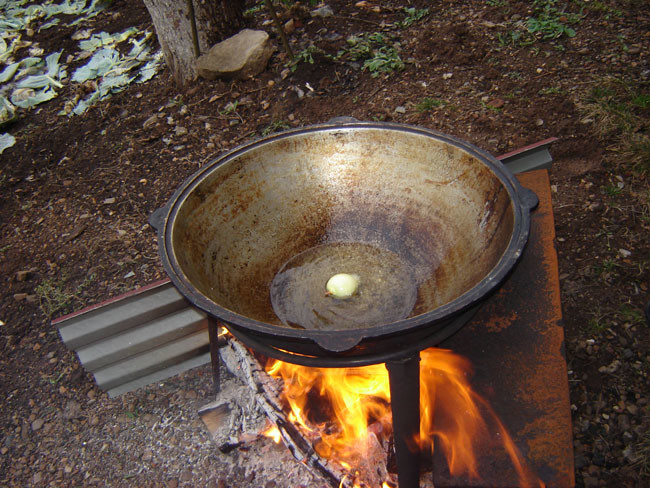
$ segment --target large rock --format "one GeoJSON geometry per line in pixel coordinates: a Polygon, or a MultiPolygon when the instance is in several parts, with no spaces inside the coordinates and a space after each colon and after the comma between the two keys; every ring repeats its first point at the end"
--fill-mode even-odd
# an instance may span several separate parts
{"type": "Polygon", "coordinates": [[[231,79],[243,79],[256,75],[264,70],[274,49],[266,32],[257,30],[246,29],[233,36],[213,46],[208,52],[197,59],[198,75],[208,79],[215,79],[219,77],[231,79]]]}

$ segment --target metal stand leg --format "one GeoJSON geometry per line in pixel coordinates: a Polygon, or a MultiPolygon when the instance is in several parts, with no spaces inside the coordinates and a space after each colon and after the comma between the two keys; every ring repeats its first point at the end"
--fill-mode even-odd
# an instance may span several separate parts
{"type": "Polygon", "coordinates": [[[208,327],[210,348],[211,362],[213,377],[214,389],[215,397],[220,392],[220,364],[218,332],[219,326],[218,322],[213,317],[208,317],[208,327]]]}
{"type": "Polygon", "coordinates": [[[420,374],[419,365],[420,359],[419,353],[401,360],[390,361],[386,363],[389,375],[395,451],[398,473],[399,488],[419,488],[420,454],[416,439],[419,433],[420,413],[419,405],[420,395],[420,386],[419,382],[420,374]]]}

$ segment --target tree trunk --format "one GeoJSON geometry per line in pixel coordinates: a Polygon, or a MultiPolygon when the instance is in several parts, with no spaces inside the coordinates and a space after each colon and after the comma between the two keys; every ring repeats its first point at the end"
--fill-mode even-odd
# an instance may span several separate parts
{"type": "MultiPolygon", "coordinates": [[[[165,60],[178,86],[182,87],[197,77],[195,49],[193,39],[190,11],[186,0],[143,0],[152,18],[157,36],[163,52],[165,60]]],[[[193,0],[193,8],[197,31],[198,45],[201,54],[205,53],[212,45],[234,34],[243,27],[243,13],[245,0],[193,0]]]]}

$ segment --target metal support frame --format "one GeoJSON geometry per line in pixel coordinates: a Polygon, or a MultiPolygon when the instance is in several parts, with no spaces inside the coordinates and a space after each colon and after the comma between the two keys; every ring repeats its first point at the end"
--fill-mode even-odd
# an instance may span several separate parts
{"type": "Polygon", "coordinates": [[[385,362],[389,377],[395,453],[397,463],[398,479],[400,488],[419,488],[420,460],[420,450],[416,440],[419,436],[420,412],[420,354],[416,353],[400,360],[396,360],[385,362]]]}
{"type": "Polygon", "coordinates": [[[219,323],[214,317],[208,316],[208,327],[210,347],[210,357],[211,361],[214,391],[216,396],[220,391],[220,356],[218,350],[220,346],[219,341],[219,323]]]}

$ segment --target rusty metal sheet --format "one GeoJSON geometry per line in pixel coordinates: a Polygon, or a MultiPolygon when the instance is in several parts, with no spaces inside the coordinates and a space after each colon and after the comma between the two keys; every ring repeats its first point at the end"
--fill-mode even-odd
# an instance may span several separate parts
{"type": "MultiPolygon", "coordinates": [[[[544,170],[517,175],[523,185],[535,191],[540,199],[539,207],[532,215],[531,237],[523,258],[502,288],[485,303],[472,322],[441,345],[469,358],[475,367],[472,385],[490,404],[509,432],[528,465],[547,487],[574,487],[574,473],[571,416],[560,299],[557,256],[554,246],[554,224],[548,175],[544,170]]],[[[498,446],[499,432],[494,428],[489,439],[481,439],[478,466],[481,479],[451,476],[439,449],[434,455],[433,479],[436,487],[513,487],[523,485],[504,450],[498,446]]]]}

